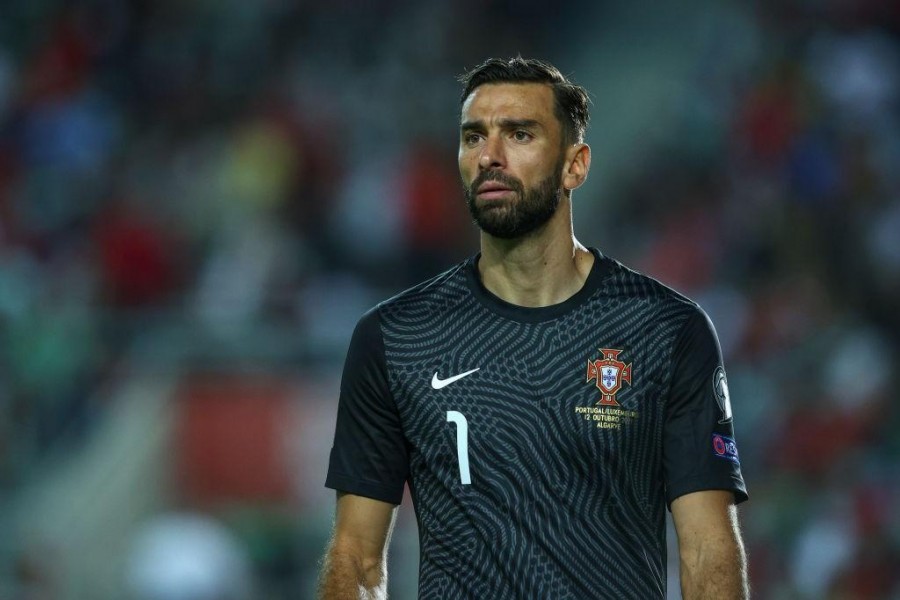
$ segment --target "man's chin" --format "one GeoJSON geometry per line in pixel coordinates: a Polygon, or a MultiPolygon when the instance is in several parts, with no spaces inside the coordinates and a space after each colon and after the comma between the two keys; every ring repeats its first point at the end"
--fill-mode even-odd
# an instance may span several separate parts
{"type": "Polygon", "coordinates": [[[513,213],[515,207],[499,207],[492,209],[478,210],[474,217],[474,221],[481,231],[498,239],[510,240],[528,237],[543,229],[552,219],[553,213],[541,215],[529,215],[532,217],[523,219],[523,215],[513,213]]]}
{"type": "Polygon", "coordinates": [[[480,214],[476,220],[476,224],[481,231],[493,237],[506,240],[522,237],[526,233],[521,226],[521,224],[510,222],[510,220],[506,215],[496,214],[480,214]]]}

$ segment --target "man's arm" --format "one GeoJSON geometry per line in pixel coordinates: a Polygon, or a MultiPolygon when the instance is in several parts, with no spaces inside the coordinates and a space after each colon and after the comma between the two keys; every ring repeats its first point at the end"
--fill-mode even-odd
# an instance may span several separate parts
{"type": "Polygon", "coordinates": [[[319,587],[319,599],[324,600],[379,600],[387,597],[387,550],[395,519],[397,506],[392,504],[356,495],[338,492],[334,530],[322,566],[319,587]]]}
{"type": "Polygon", "coordinates": [[[727,599],[743,600],[749,598],[746,557],[738,523],[737,511],[732,491],[711,490],[685,494],[672,501],[671,510],[679,544],[681,585],[683,600],[727,599]]]}

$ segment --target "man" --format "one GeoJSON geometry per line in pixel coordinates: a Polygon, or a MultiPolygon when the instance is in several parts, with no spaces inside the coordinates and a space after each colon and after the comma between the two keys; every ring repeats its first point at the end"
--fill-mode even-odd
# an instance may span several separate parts
{"type": "Polygon", "coordinates": [[[490,59],[463,77],[458,163],[469,209],[481,231],[481,253],[431,280],[378,305],[360,320],[350,345],[341,386],[336,433],[326,484],[338,492],[334,534],[325,558],[320,591],[323,598],[385,598],[387,547],[404,484],[408,481],[419,525],[420,549],[419,598],[564,598],[666,598],[665,509],[671,509],[679,541],[682,591],[685,599],[747,597],[746,563],[734,505],[747,498],[733,435],[725,375],[714,329],[697,305],[658,283],[580,244],[572,234],[572,192],[586,180],[592,156],[583,139],[588,120],[588,95],[545,62],[518,58],[506,61],[490,59]]]}

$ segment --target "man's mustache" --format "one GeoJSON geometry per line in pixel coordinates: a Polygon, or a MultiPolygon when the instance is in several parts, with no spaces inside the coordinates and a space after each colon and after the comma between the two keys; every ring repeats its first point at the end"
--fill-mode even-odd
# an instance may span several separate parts
{"type": "Polygon", "coordinates": [[[524,191],[524,186],[521,181],[516,178],[497,171],[490,170],[481,172],[471,184],[468,189],[473,196],[476,193],[479,186],[488,181],[497,182],[515,191],[520,192],[524,191]]]}

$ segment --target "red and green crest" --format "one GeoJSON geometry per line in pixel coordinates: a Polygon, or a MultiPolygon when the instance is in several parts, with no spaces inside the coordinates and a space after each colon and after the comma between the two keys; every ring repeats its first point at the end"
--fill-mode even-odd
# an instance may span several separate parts
{"type": "Polygon", "coordinates": [[[597,404],[609,406],[620,406],[614,397],[621,388],[624,382],[631,384],[632,363],[627,364],[617,359],[622,350],[600,348],[602,358],[587,362],[587,382],[596,381],[596,385],[601,393],[601,398],[597,404]]]}

